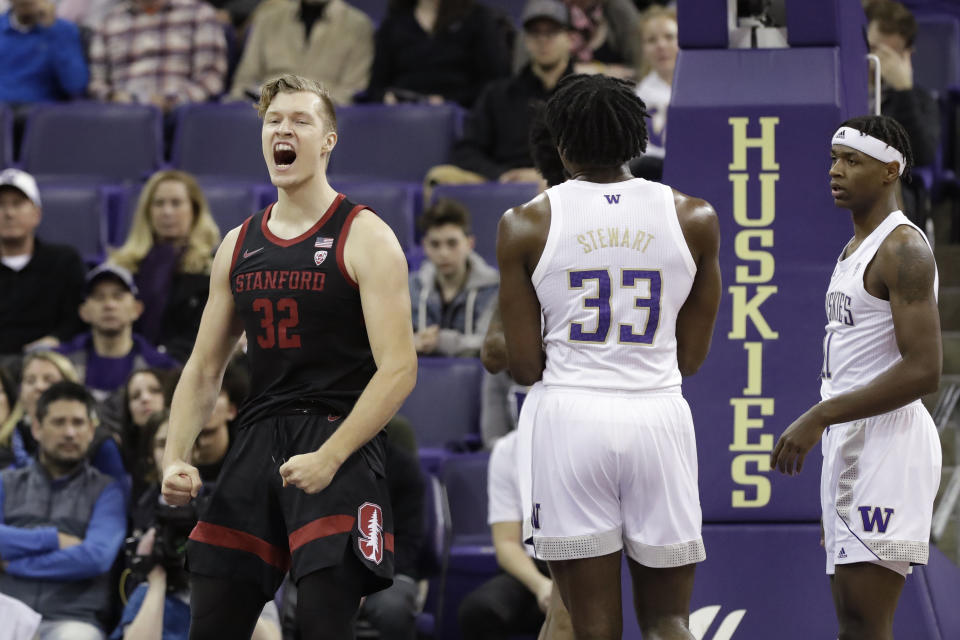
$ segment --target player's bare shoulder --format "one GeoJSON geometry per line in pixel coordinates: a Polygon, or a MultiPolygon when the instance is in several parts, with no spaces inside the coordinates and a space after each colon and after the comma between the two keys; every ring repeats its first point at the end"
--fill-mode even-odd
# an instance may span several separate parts
{"type": "Polygon", "coordinates": [[[715,251],[719,246],[720,238],[719,221],[716,212],[710,203],[703,199],[687,195],[673,188],[674,201],[679,221],[685,238],[696,262],[705,253],[715,251]]]}
{"type": "Polygon", "coordinates": [[[541,193],[528,202],[509,209],[502,216],[498,226],[498,261],[502,250],[514,256],[524,256],[528,264],[536,264],[545,244],[549,232],[551,215],[550,201],[545,193],[541,193]]]}
{"type": "Polygon", "coordinates": [[[935,299],[934,287],[936,270],[935,260],[932,251],[920,231],[911,226],[903,224],[893,229],[883,241],[877,253],[876,261],[879,273],[887,287],[891,302],[909,303],[935,299]]]}
{"type": "Polygon", "coordinates": [[[361,209],[354,217],[350,225],[343,250],[344,262],[349,276],[359,283],[358,274],[370,268],[383,268],[392,269],[399,268],[401,263],[406,271],[406,260],[399,242],[393,230],[374,212],[368,209],[361,209]]]}

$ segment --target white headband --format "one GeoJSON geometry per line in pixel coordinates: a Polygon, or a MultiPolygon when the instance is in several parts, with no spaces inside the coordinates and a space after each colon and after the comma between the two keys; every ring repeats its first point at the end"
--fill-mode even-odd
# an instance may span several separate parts
{"type": "Polygon", "coordinates": [[[902,153],[886,143],[876,138],[850,127],[841,127],[834,133],[831,143],[833,145],[843,145],[859,151],[882,162],[886,163],[895,161],[899,163],[899,175],[902,175],[905,169],[905,159],[902,153]]]}

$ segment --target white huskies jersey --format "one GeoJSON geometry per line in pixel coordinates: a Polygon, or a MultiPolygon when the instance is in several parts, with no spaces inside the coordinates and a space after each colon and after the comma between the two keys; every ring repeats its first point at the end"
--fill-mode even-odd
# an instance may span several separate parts
{"type": "MultiPolygon", "coordinates": [[[[824,400],[863,386],[900,360],[901,355],[897,346],[889,301],[878,299],[867,292],[864,285],[864,272],[887,236],[898,226],[905,225],[912,227],[925,238],[922,232],[899,211],[892,212],[846,259],[839,259],[831,277],[825,304],[827,319],[821,380],[821,396],[824,400]]],[[[938,288],[938,275],[935,271],[934,292],[936,297],[938,288]]]]}
{"type": "Polygon", "coordinates": [[[543,376],[543,384],[634,391],[678,389],[681,381],[677,360],[676,319],[693,283],[696,267],[679,224],[671,187],[637,178],[628,181],[604,184],[572,180],[547,190],[551,211],[550,227],[544,251],[531,278],[542,308],[546,366],[543,376]]]}

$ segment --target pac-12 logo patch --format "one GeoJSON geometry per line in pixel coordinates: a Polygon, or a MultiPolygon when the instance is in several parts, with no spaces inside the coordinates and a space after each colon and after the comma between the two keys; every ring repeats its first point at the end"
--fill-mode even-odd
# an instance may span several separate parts
{"type": "Polygon", "coordinates": [[[383,557],[383,517],[381,507],[373,503],[366,502],[358,510],[357,528],[360,536],[358,540],[359,550],[367,560],[379,565],[383,557]]]}
{"type": "Polygon", "coordinates": [[[320,266],[324,262],[327,256],[328,252],[324,250],[319,250],[314,253],[315,265],[320,266]]]}

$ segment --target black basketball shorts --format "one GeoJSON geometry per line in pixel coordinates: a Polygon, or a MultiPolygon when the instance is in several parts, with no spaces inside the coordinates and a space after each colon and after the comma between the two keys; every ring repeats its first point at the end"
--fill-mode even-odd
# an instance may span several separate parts
{"type": "Polygon", "coordinates": [[[291,484],[284,488],[278,468],[293,456],[317,450],[344,420],[341,416],[325,413],[281,415],[260,420],[240,429],[224,463],[210,501],[187,544],[187,564],[189,571],[200,575],[257,583],[266,598],[272,598],[289,569],[294,582],[314,571],[337,565],[343,561],[346,544],[355,552],[365,570],[365,594],[377,591],[392,585],[394,557],[393,519],[384,469],[385,436],[382,432],[345,461],[327,488],[311,496],[291,484]]]}

